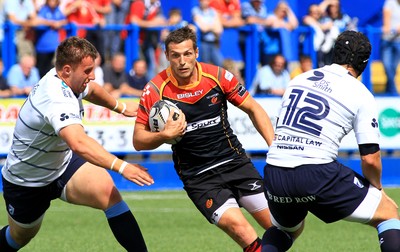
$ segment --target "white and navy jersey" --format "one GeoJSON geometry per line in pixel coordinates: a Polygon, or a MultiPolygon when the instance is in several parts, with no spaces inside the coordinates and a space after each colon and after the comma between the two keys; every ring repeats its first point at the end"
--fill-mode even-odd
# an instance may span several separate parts
{"type": "Polygon", "coordinates": [[[284,167],[294,167],[305,164],[318,164],[327,163],[337,159],[338,151],[342,138],[353,129],[358,144],[379,144],[379,133],[376,101],[365,85],[350,75],[346,69],[339,65],[334,64],[306,72],[293,79],[290,83],[283,97],[280,111],[276,126],[274,141],[268,152],[267,163],[272,165],[284,167]]]}
{"type": "Polygon", "coordinates": [[[58,134],[62,128],[72,124],[82,124],[83,109],[82,102],[82,97],[87,94],[88,88],[77,98],[72,91],[62,80],[57,77],[55,69],[51,69],[39,82],[33,89],[20,110],[14,131],[12,144],[5,163],[2,170],[2,174],[9,182],[23,186],[37,187],[47,185],[60,176],[65,170],[73,153],[64,140],[58,134]]]}

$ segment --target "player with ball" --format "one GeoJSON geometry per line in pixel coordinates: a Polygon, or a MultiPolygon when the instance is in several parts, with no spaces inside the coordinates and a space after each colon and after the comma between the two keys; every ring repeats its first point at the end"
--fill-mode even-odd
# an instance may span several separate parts
{"type": "Polygon", "coordinates": [[[261,176],[255,168],[229,124],[226,104],[230,102],[248,114],[254,126],[264,139],[267,145],[271,145],[274,135],[270,119],[266,112],[250,95],[243,84],[239,83],[235,76],[228,71],[220,67],[199,62],[196,59],[199,54],[195,32],[188,27],[183,27],[170,33],[165,42],[166,49],[165,54],[170,66],[156,76],[145,86],[141,99],[134,131],[133,143],[136,150],[154,149],[165,143],[172,143],[173,158],[176,171],[183,183],[187,194],[206,219],[220,228],[247,252],[261,251],[261,242],[255,230],[241,212],[240,207],[245,208],[265,230],[271,226],[267,201],[263,192],[263,185],[261,176]]]}

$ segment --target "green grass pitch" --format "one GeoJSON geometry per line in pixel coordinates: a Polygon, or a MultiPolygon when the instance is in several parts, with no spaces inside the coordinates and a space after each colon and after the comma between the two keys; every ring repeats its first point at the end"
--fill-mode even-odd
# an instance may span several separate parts
{"type": "MultiPolygon", "coordinates": [[[[123,195],[138,221],[150,252],[182,252],[186,251],[197,252],[207,251],[212,252],[242,251],[227,235],[213,225],[208,223],[192,204],[184,191],[146,191],[124,192],[123,195]]],[[[115,240],[108,226],[103,212],[85,207],[70,205],[56,199],[47,212],[40,232],[27,246],[19,251],[40,252],[68,251],[81,252],[113,252],[124,251],[115,240]]],[[[303,234],[295,243],[290,252],[335,252],[339,251],[354,252],[376,252],[380,251],[377,237],[377,233],[375,229],[365,225],[341,221],[333,224],[325,224],[309,214],[306,220],[306,225],[303,234]]],[[[387,194],[400,204],[400,188],[386,189],[387,194]]],[[[0,200],[0,226],[5,225],[7,216],[4,207],[4,201],[0,200]]],[[[262,237],[263,231],[245,211],[245,214],[257,229],[258,233],[262,237]]]]}

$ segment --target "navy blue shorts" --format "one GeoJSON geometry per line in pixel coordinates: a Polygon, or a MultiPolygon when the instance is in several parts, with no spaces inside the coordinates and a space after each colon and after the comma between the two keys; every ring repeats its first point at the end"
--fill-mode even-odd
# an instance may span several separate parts
{"type": "Polygon", "coordinates": [[[263,182],[261,176],[249,159],[242,160],[232,161],[205,172],[184,181],[184,187],[189,197],[203,215],[207,218],[210,223],[213,223],[212,218],[215,211],[219,208],[230,198],[234,198],[238,202],[241,197],[246,196],[263,193],[263,182]]]}
{"type": "Polygon", "coordinates": [[[21,223],[26,224],[32,223],[43,215],[49,207],[51,201],[61,196],[64,187],[72,176],[86,161],[74,153],[71,160],[64,173],[57,179],[47,186],[41,187],[26,187],[13,184],[2,178],[3,188],[3,196],[5,200],[7,211],[14,220],[21,223]]]}
{"type": "Polygon", "coordinates": [[[370,183],[360,175],[349,168],[336,161],[326,164],[311,164],[299,166],[295,168],[285,168],[273,166],[267,164],[264,169],[264,175],[265,195],[267,199],[271,213],[276,221],[281,225],[288,228],[293,227],[300,223],[306,216],[308,211],[312,213],[320,219],[327,223],[338,221],[352,214],[364,199],[367,195],[370,183]]]}

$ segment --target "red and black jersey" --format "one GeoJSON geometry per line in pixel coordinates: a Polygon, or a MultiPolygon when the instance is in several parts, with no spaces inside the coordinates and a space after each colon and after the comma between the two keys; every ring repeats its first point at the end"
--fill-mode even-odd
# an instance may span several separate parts
{"type": "Polygon", "coordinates": [[[240,84],[233,74],[226,70],[216,66],[203,63],[197,63],[198,77],[198,81],[180,88],[169,67],[160,73],[145,86],[141,99],[137,118],[136,122],[148,125],[148,120],[149,112],[153,104],[159,99],[168,100],[174,103],[182,110],[186,117],[187,123],[187,128],[185,134],[180,142],[172,146],[175,169],[182,179],[201,173],[207,170],[215,168],[219,165],[235,159],[245,157],[245,152],[229,124],[227,110],[227,100],[238,107],[250,96],[244,85],[240,84]]]}

